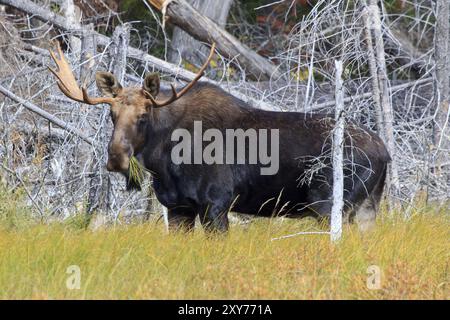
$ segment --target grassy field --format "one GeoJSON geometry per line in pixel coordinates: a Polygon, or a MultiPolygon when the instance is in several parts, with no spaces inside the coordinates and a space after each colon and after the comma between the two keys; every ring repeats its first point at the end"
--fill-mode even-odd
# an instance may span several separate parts
{"type": "Polygon", "coordinates": [[[301,231],[316,230],[320,227],[311,220],[259,219],[248,225],[233,225],[228,236],[207,239],[200,228],[192,234],[165,234],[162,223],[151,222],[143,224],[119,224],[94,231],[83,228],[74,220],[62,223],[42,224],[30,219],[28,210],[23,206],[20,195],[10,195],[3,188],[0,192],[0,298],[9,299],[251,299],[450,299],[450,221],[448,212],[424,207],[416,209],[408,221],[399,218],[399,214],[382,214],[375,230],[369,234],[362,235],[352,226],[346,226],[342,241],[336,245],[331,244],[327,235],[304,235],[271,242],[272,238],[301,231]],[[381,273],[379,287],[372,285],[379,269],[381,273]]]}

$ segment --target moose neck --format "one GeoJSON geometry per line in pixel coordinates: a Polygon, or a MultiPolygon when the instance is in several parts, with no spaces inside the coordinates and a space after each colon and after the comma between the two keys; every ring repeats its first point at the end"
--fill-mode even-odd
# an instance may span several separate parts
{"type": "Polygon", "coordinates": [[[149,123],[146,134],[146,142],[144,147],[138,158],[142,161],[146,168],[156,173],[161,172],[162,167],[166,166],[166,162],[170,160],[170,153],[164,152],[168,147],[171,142],[171,136],[174,129],[176,129],[182,120],[183,111],[185,107],[182,105],[175,105],[173,106],[168,106],[160,108],[152,108],[149,115],[149,123]]]}
{"type": "MultiPolygon", "coordinates": [[[[146,143],[143,152],[145,166],[150,170],[157,172],[167,167],[168,163],[171,163],[170,155],[171,144],[172,146],[171,136],[175,129],[180,128],[192,130],[195,121],[201,121],[205,129],[210,128],[233,128],[235,123],[240,123],[242,118],[251,118],[252,109],[242,101],[237,99],[226,93],[220,87],[205,83],[197,83],[192,90],[182,97],[169,105],[159,108],[151,108],[149,115],[150,120],[148,126],[146,143]]],[[[162,92],[163,98],[168,93],[162,92]]]]}

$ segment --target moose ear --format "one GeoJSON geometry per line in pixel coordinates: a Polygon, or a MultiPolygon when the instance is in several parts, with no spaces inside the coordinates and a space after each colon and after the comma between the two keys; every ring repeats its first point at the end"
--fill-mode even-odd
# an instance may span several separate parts
{"type": "Polygon", "coordinates": [[[96,83],[99,90],[103,96],[110,97],[115,97],[119,94],[122,89],[121,85],[113,74],[108,72],[97,72],[96,75],[96,83]]]}
{"type": "Polygon", "coordinates": [[[148,93],[154,98],[158,95],[160,88],[160,77],[158,73],[150,73],[146,75],[143,85],[143,90],[144,90],[148,93]]]}

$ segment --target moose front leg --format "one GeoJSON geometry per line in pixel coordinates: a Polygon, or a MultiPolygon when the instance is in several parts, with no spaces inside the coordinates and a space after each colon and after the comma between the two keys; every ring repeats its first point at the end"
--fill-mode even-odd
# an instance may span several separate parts
{"type": "Polygon", "coordinates": [[[225,206],[212,204],[201,210],[199,214],[200,220],[206,232],[210,233],[214,232],[218,232],[223,233],[227,232],[229,227],[228,214],[229,208],[225,206]]]}
{"type": "Polygon", "coordinates": [[[195,226],[195,219],[196,215],[194,210],[184,207],[179,207],[175,208],[168,208],[168,218],[169,232],[177,231],[181,230],[182,231],[186,231],[188,232],[193,230],[195,226]]]}

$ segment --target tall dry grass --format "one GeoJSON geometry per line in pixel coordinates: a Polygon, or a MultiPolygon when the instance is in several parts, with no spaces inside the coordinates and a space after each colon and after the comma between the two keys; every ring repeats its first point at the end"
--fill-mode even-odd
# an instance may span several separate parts
{"type": "Polygon", "coordinates": [[[258,219],[249,225],[233,225],[228,236],[207,238],[200,228],[191,234],[165,234],[162,224],[154,222],[126,225],[120,223],[97,231],[83,228],[75,221],[47,224],[33,221],[19,198],[1,189],[0,194],[0,298],[7,299],[178,299],[348,299],[450,299],[449,275],[450,231],[449,213],[434,207],[421,206],[416,209],[409,220],[404,220],[399,213],[382,213],[373,232],[362,235],[352,226],[345,226],[343,240],[334,246],[326,235],[305,235],[271,242],[271,238],[304,230],[315,230],[321,227],[311,220],[258,219]],[[368,288],[368,267],[376,265],[381,271],[381,288],[374,290],[368,288]],[[80,289],[69,289],[65,284],[72,274],[66,272],[71,265],[79,266],[81,274],[80,289]]]}

